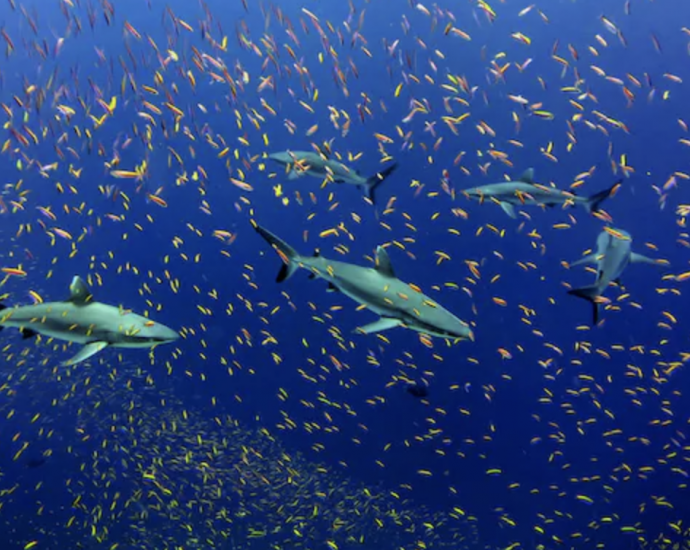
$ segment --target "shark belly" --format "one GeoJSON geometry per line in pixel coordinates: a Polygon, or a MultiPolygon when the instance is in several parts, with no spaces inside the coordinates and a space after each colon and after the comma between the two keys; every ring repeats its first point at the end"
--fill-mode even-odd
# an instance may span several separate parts
{"type": "Polygon", "coordinates": [[[629,263],[631,250],[629,246],[621,245],[616,243],[615,245],[609,244],[598,267],[601,277],[596,283],[600,288],[601,294],[607,288],[610,283],[617,280],[625,270],[629,263]]]}
{"type": "Polygon", "coordinates": [[[387,305],[376,297],[360,291],[359,289],[353,289],[333,283],[341,292],[356,302],[367,307],[368,309],[377,314],[384,317],[393,317],[400,318],[401,316],[400,311],[393,307],[387,305]]]}
{"type": "Polygon", "coordinates": [[[33,330],[45,336],[78,344],[86,344],[96,339],[92,336],[88,336],[85,334],[81,334],[76,331],[61,331],[34,327],[33,330]]]}
{"type": "Polygon", "coordinates": [[[97,338],[87,335],[85,331],[81,331],[77,329],[70,330],[70,326],[66,325],[62,326],[57,326],[48,322],[34,321],[19,321],[8,320],[2,326],[23,329],[28,329],[33,331],[46,337],[81,344],[85,344],[97,338]]]}
{"type": "MultiPolygon", "coordinates": [[[[374,290],[367,284],[359,284],[353,281],[346,281],[339,278],[323,277],[339,289],[338,290],[356,302],[367,307],[371,311],[383,317],[388,317],[401,318],[401,313],[398,308],[386,301],[385,298],[388,293],[382,288],[380,291],[374,290]]],[[[361,279],[366,282],[367,277],[365,276],[361,279]]],[[[374,288],[378,285],[374,282],[374,288]]]]}
{"type": "Polygon", "coordinates": [[[612,282],[617,280],[621,276],[628,264],[627,258],[615,258],[615,262],[611,262],[611,265],[604,267],[604,272],[605,274],[603,278],[601,283],[604,289],[612,282]]]}
{"type": "Polygon", "coordinates": [[[499,202],[506,202],[516,206],[520,206],[527,205],[534,206],[544,204],[549,204],[547,200],[542,200],[539,198],[529,198],[523,195],[519,196],[513,193],[502,197],[496,197],[499,202]]]}
{"type": "Polygon", "coordinates": [[[146,349],[154,347],[156,343],[142,339],[140,340],[132,339],[134,340],[122,341],[118,341],[108,342],[111,347],[123,348],[136,349],[146,349]]]}

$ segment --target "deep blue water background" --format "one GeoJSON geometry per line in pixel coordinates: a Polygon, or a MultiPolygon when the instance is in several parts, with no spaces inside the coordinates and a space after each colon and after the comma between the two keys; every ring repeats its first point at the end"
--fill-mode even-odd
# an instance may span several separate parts
{"type": "MultiPolygon", "coordinates": [[[[360,73],[348,76],[349,99],[333,83],[330,59],[319,66],[320,39],[312,27],[306,36],[298,23],[302,6],[335,25],[347,17],[347,4],[319,2],[279,3],[302,41],[296,56],[304,57],[319,95],[317,115],[311,115],[286,93],[288,86],[306,101],[297,77],[277,77],[277,91],[262,94],[279,113],[257,130],[243,120],[249,147],[241,147],[233,109],[245,103],[261,112],[257,88],[262,60],[236,45],[237,19],[244,19],[257,45],[265,25],[257,5],[245,13],[240,2],[208,4],[215,21],[229,38],[228,68],[238,60],[252,79],[236,105],[227,104],[227,86],[209,84],[194,68],[198,83],[194,92],[171,67],[164,74],[166,84],[178,82],[175,104],[185,110],[203,102],[210,114],[195,113],[197,128],[206,123],[244,156],[291,147],[303,149],[334,136],[325,104],[347,111],[354,120],[348,137],[334,140],[335,150],[366,153],[357,166],[366,174],[378,168],[374,131],[391,136],[409,111],[409,98],[427,99],[433,107],[432,120],[443,114],[441,83],[447,70],[481,87],[456,138],[438,121],[435,128],[445,138],[431,165],[419,144],[433,145],[419,114],[410,125],[417,146],[410,152],[398,152],[399,143],[387,147],[401,168],[382,188],[378,210],[364,203],[357,188],[336,188],[338,207],[331,213],[317,180],[290,182],[255,169],[246,176],[256,190],[249,194],[255,218],[305,253],[318,246],[325,255],[338,255],[317,234],[344,221],[355,236],[347,259],[362,264],[377,244],[414,235],[413,260],[394,248],[391,256],[399,278],[419,285],[460,317],[476,322],[477,341],[448,348],[437,342],[443,363],[405,330],[390,331],[386,347],[374,337],[350,336],[357,345],[346,354],[338,350],[325,325],[312,320],[308,301],[321,313],[342,304],[333,321],[345,334],[374,318],[300,273],[280,287],[273,282],[280,261],[250,228],[248,208],[236,211],[240,191],[229,183],[218,154],[197,135],[195,160],[182,134],[166,142],[158,130],[149,155],[148,192],[164,185],[165,211],[150,203],[128,182],[109,177],[99,156],[80,150],[79,196],[56,193],[54,181],[71,182],[65,160],[47,181],[33,171],[17,172],[11,155],[3,156],[7,183],[23,177],[32,194],[26,212],[4,217],[7,243],[20,221],[36,221],[36,205],[88,204],[94,215],[59,215],[59,226],[78,236],[84,226],[92,228],[73,259],[67,259],[70,245],[60,239],[53,248],[39,230],[17,241],[18,254],[31,250],[30,278],[11,282],[12,302],[23,302],[30,287],[50,300],[63,298],[72,275],[89,273],[91,255],[109,263],[95,297],[140,311],[147,307],[138,290],[143,276],[115,271],[128,261],[143,274],[168,270],[183,283],[177,295],[166,284],[154,285],[154,301],[165,306],[155,317],[176,328],[207,326],[206,349],[195,336],[184,340],[170,380],[163,366],[172,349],[160,348],[150,374],[162,384],[173,384],[180,398],[203,413],[215,395],[221,409],[250,426],[280,424],[283,410],[298,424],[313,420],[325,425],[324,410],[332,414],[339,433],[311,435],[298,428],[283,434],[284,445],[330,465],[343,461],[351,478],[393,489],[410,482],[414,499],[442,510],[458,505],[479,518],[483,545],[540,544],[533,530],[538,514],[557,510],[574,515],[547,530],[565,539],[596,518],[616,513],[624,520],[595,537],[613,545],[622,525],[637,521],[640,503],[647,502],[644,527],[650,538],[684,515],[682,480],[656,461],[671,452],[670,437],[680,441],[690,410],[681,395],[688,375],[680,368],[658,396],[648,392],[641,407],[632,406],[624,388],[652,385],[653,349],[662,349],[663,360],[676,360],[687,347],[685,299],[657,293],[663,274],[685,272],[687,250],[679,244],[675,206],[689,200],[682,180],[661,211],[652,185],[662,185],[674,171],[688,171],[678,118],[688,117],[684,87],[662,78],[667,71],[688,81],[687,36],[678,29],[690,16],[690,6],[683,2],[633,2],[631,16],[623,16],[623,2],[558,2],[541,5],[551,22],[545,26],[535,11],[517,18],[526,1],[495,5],[499,17],[490,25],[471,3],[438,3],[456,14],[458,25],[472,35],[471,43],[442,34],[445,19],[432,34],[428,17],[400,2],[413,30],[403,37],[398,13],[392,16],[389,2],[369,2],[362,32],[374,57],[337,45],[343,68],[351,55],[360,73]],[[605,327],[585,332],[576,329],[590,319],[588,306],[566,296],[563,282],[586,285],[592,274],[560,267],[593,246],[602,224],[582,211],[528,210],[532,218],[522,231],[499,208],[446,197],[414,199],[413,178],[438,191],[442,169],[449,169],[455,190],[499,180],[533,165],[539,182],[566,187],[579,172],[598,166],[582,192],[595,192],[615,182],[606,151],[610,140],[616,160],[624,153],[636,171],[606,206],[616,225],[633,233],[635,250],[670,260],[672,267],[631,266],[623,281],[641,311],[624,304],[622,312],[607,312],[605,327]],[[577,124],[578,144],[566,154],[565,121],[575,112],[559,87],[573,84],[549,54],[556,38],[565,59],[570,42],[580,53],[579,71],[599,103],[591,107],[625,122],[631,134],[609,128],[610,138],[577,124]],[[392,94],[401,77],[397,59],[387,59],[382,44],[401,38],[398,48],[415,58],[414,75],[433,74],[426,61],[439,49],[437,84],[406,87],[397,101],[392,94]],[[415,401],[399,386],[385,388],[406,350],[420,370],[432,372],[430,406],[415,401]],[[212,205],[212,217],[199,212],[197,184],[175,187],[176,163],[167,168],[168,144],[182,154],[188,173],[201,164],[209,175],[204,198],[212,205]],[[646,84],[630,109],[618,86],[599,78],[588,67],[593,63],[620,79],[628,72],[643,82],[646,71],[659,90],[648,104],[646,84]],[[573,483],[569,479],[609,473],[622,464],[658,467],[648,480],[603,481],[616,489],[608,496],[600,483],[573,483]],[[511,62],[535,59],[523,74],[509,68],[505,84],[489,83],[482,48],[488,59],[503,51],[511,62]],[[99,184],[118,184],[133,200],[125,221],[96,223],[96,216],[123,210],[97,190],[99,184]],[[616,416],[609,419],[588,397],[567,396],[581,373],[593,375],[606,388],[596,399],[616,416]],[[495,162],[484,179],[474,153],[492,144],[511,153],[512,171],[495,162]],[[253,346],[237,345],[236,360],[244,367],[230,378],[218,361],[243,328],[253,335],[253,346]],[[429,289],[470,276],[463,260],[484,262],[471,300],[463,291],[429,289]],[[612,353],[612,360],[573,352],[577,340],[590,340],[593,349],[643,344],[647,353],[612,353]],[[317,391],[358,411],[356,418],[329,408],[308,412],[298,400],[315,401],[317,391]],[[303,380],[296,370],[319,371],[306,363],[302,337],[310,342],[309,356],[332,371],[317,387],[303,380]],[[556,115],[552,122],[526,116],[506,94],[523,95],[556,115]],[[239,234],[227,259],[211,232],[223,228],[239,234]],[[426,432],[432,417],[444,436],[406,448],[403,442],[426,432]],[[396,212],[383,218],[394,230],[382,229],[375,214],[391,195],[397,195],[396,212]],[[356,112],[363,92],[372,99],[373,118],[360,125],[356,112]],[[672,399],[673,425],[660,428],[648,424],[662,417],[661,400],[672,399]],[[615,21],[627,39],[627,49],[600,24],[602,13],[615,21]],[[518,303],[535,309],[534,328],[545,332],[540,340],[521,319],[518,303]],[[182,260],[170,242],[176,234],[184,239],[183,252],[203,258],[197,263],[182,260]],[[671,311],[679,321],[671,333],[657,326],[663,310],[671,311]],[[339,374],[319,350],[323,346],[351,368],[339,374]],[[473,177],[465,177],[451,162],[462,149],[473,177]],[[280,180],[292,203],[284,208],[270,188],[280,180]],[[625,376],[625,365],[637,364],[646,374],[638,383],[625,376]],[[601,433],[619,427],[623,434],[611,448],[601,433]],[[503,239],[486,229],[476,238],[475,231],[486,223],[507,230],[503,239]],[[534,249],[526,235],[534,227],[547,253],[534,249]],[[264,328],[280,342],[274,349],[260,346],[264,328]],[[578,224],[565,232],[551,227],[575,214],[578,224]],[[676,503],[674,512],[652,504],[652,494],[676,503]],[[256,313],[282,305],[267,327],[256,313]],[[483,119],[498,137],[481,136],[473,127],[483,119]],[[509,34],[519,30],[533,39],[530,47],[515,42],[509,34]],[[552,140],[558,165],[538,154],[552,140]],[[515,137],[510,112],[521,114],[523,130],[515,137]],[[513,529],[498,520],[501,507],[518,523],[513,529]],[[445,250],[453,259],[436,266],[433,250],[445,250]],[[281,122],[287,117],[300,127],[296,136],[289,135],[281,122]],[[545,385],[554,395],[553,404],[539,404],[545,385]],[[467,209],[469,220],[452,217],[451,206],[467,209]],[[632,435],[651,439],[648,446],[625,442],[632,435]],[[550,381],[538,362],[553,358],[550,381]],[[573,499],[578,492],[594,498],[592,507],[573,499]],[[649,33],[659,36],[664,54],[655,52],[649,33]],[[405,228],[401,212],[409,213],[417,233],[405,228]],[[365,399],[384,395],[386,403],[372,408],[365,399]],[[597,420],[579,436],[576,421],[597,420]],[[291,394],[287,404],[275,397],[281,386],[291,394]],[[524,272],[517,262],[533,261],[539,269],[524,272]],[[255,303],[255,313],[247,312],[238,294],[255,303]],[[510,349],[514,359],[501,361],[497,348],[510,349]],[[304,207],[295,204],[293,186],[305,197],[304,207]],[[320,129],[311,139],[302,136],[317,121],[320,129]],[[523,141],[524,150],[505,144],[510,137],[523,141]],[[566,436],[562,445],[548,437],[559,430],[566,436]],[[367,353],[374,353],[382,366],[367,365],[367,353]],[[353,378],[359,384],[348,391],[339,382],[353,378]],[[597,32],[610,43],[607,49],[595,44],[597,32]],[[505,309],[492,303],[493,295],[509,301],[505,309]],[[286,291],[297,308],[293,314],[281,292],[286,291]],[[199,313],[197,304],[213,309],[212,318],[199,313]],[[546,341],[564,350],[562,356],[543,346],[546,341]],[[585,51],[589,44],[599,47],[599,59],[585,51]],[[487,477],[488,468],[502,468],[502,476],[487,477]],[[318,195],[318,205],[309,206],[308,190],[318,195]],[[431,479],[415,474],[419,468],[433,471],[431,479]],[[233,316],[223,314],[228,301],[236,307],[233,316]],[[350,211],[362,215],[362,224],[353,224],[350,211]],[[568,414],[561,403],[572,402],[576,414],[568,414]],[[201,230],[203,239],[188,230],[186,222],[201,230]],[[645,241],[658,245],[658,253],[644,248],[645,241]],[[270,148],[263,147],[261,133],[270,136],[270,148]],[[461,230],[460,238],[448,234],[449,226],[461,230]],[[315,442],[324,442],[325,451],[313,452],[315,442]],[[284,360],[275,366],[271,350],[284,360]],[[259,289],[248,287],[244,273],[259,289]],[[217,301],[206,294],[217,289],[217,301]]],[[[108,28],[100,17],[93,35],[82,12],[83,34],[67,39],[59,58],[58,81],[72,96],[59,101],[77,107],[77,93],[100,115],[88,77],[109,97],[119,94],[124,19],[165,49],[172,25],[161,23],[162,5],[148,9],[143,1],[118,2],[114,23],[108,28]],[[116,69],[99,63],[92,47],[102,48],[116,69]]],[[[3,102],[10,104],[26,82],[44,85],[56,62],[28,66],[25,50],[35,39],[23,18],[4,5],[1,16],[18,49],[3,66],[3,102]]],[[[2,430],[4,484],[15,477],[27,488],[40,479],[57,488],[59,478],[81,463],[61,452],[44,467],[28,473],[12,462],[14,432],[32,433],[28,423],[2,430]]],[[[113,141],[137,122],[135,97],[128,88],[113,117],[94,134],[110,154],[113,141]]],[[[151,84],[157,64],[149,46],[128,38],[139,67],[131,72],[139,85],[151,84]]],[[[38,37],[62,36],[65,22],[55,4],[41,4],[38,37]]],[[[40,400],[29,396],[12,404],[15,409],[54,415],[47,396],[61,394],[59,387],[42,387],[40,400]]],[[[190,46],[208,49],[197,33],[182,32],[171,48],[190,60],[190,46]]],[[[194,25],[202,15],[196,3],[169,4],[174,14],[194,25]]],[[[44,164],[55,161],[53,137],[26,153],[44,164]]],[[[120,162],[125,170],[141,161],[145,150],[136,137],[120,162]]],[[[39,496],[48,510],[70,507],[61,490],[39,496]]],[[[35,514],[34,495],[19,502],[12,516],[35,514]]],[[[268,31],[280,46],[288,40],[273,15],[268,31]]],[[[55,114],[47,101],[39,119],[49,121],[55,114]]],[[[73,125],[92,126],[80,109],[73,125]]],[[[73,432],[52,418],[67,440],[73,432]]],[[[143,351],[130,354],[146,363],[143,351]]],[[[282,49],[281,62],[292,62],[282,49]]]]}

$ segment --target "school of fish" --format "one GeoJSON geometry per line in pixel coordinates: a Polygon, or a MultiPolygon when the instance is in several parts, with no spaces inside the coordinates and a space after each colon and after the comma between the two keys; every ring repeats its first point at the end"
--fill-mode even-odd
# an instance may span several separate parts
{"type": "Polygon", "coordinates": [[[684,412],[684,371],[690,358],[682,287],[690,278],[687,256],[690,173],[683,170],[690,134],[684,118],[684,64],[690,54],[690,25],[636,32],[669,7],[652,0],[613,0],[600,4],[477,0],[397,3],[394,14],[385,0],[309,1],[201,0],[177,5],[146,0],[8,0],[0,33],[6,53],[0,68],[3,182],[0,197],[3,249],[0,255],[0,334],[4,366],[0,374],[0,549],[370,549],[499,548],[503,550],[630,547],[690,550],[688,411],[684,412]],[[667,137],[666,173],[644,155],[667,137]],[[658,246],[643,235],[672,235],[658,246]]]}

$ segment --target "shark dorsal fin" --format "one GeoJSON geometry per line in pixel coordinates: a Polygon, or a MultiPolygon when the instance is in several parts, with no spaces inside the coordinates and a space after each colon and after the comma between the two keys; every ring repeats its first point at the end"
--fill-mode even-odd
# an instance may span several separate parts
{"type": "Polygon", "coordinates": [[[395,274],[390,259],[386,250],[382,246],[378,246],[376,250],[376,270],[382,275],[388,277],[395,278],[395,274]]]}
{"type": "Polygon", "coordinates": [[[92,301],[93,297],[87,284],[78,276],[74,276],[69,288],[70,290],[70,296],[69,301],[77,305],[85,305],[92,301]]]}
{"type": "Polygon", "coordinates": [[[525,183],[532,184],[534,183],[534,168],[529,168],[526,170],[519,176],[518,181],[525,183]]]}

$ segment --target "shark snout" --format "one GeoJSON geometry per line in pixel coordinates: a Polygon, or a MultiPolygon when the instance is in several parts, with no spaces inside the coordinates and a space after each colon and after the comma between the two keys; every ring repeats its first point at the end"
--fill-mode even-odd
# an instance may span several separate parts
{"type": "Polygon", "coordinates": [[[436,331],[431,330],[427,331],[432,335],[436,335],[451,340],[467,340],[474,341],[474,333],[467,323],[459,319],[455,319],[451,322],[445,323],[445,326],[441,325],[436,331]]]}
{"type": "Polygon", "coordinates": [[[278,152],[269,154],[267,158],[274,161],[282,164],[286,164],[294,162],[294,160],[290,154],[286,152],[278,152]]]}
{"type": "Polygon", "coordinates": [[[471,328],[467,325],[463,323],[462,327],[460,329],[453,331],[452,335],[457,338],[470,340],[471,341],[475,341],[474,333],[471,328]]]}
{"type": "Polygon", "coordinates": [[[155,328],[154,334],[152,334],[152,339],[161,342],[170,342],[178,340],[180,338],[180,334],[176,331],[171,328],[164,325],[159,324],[155,328]]]}

